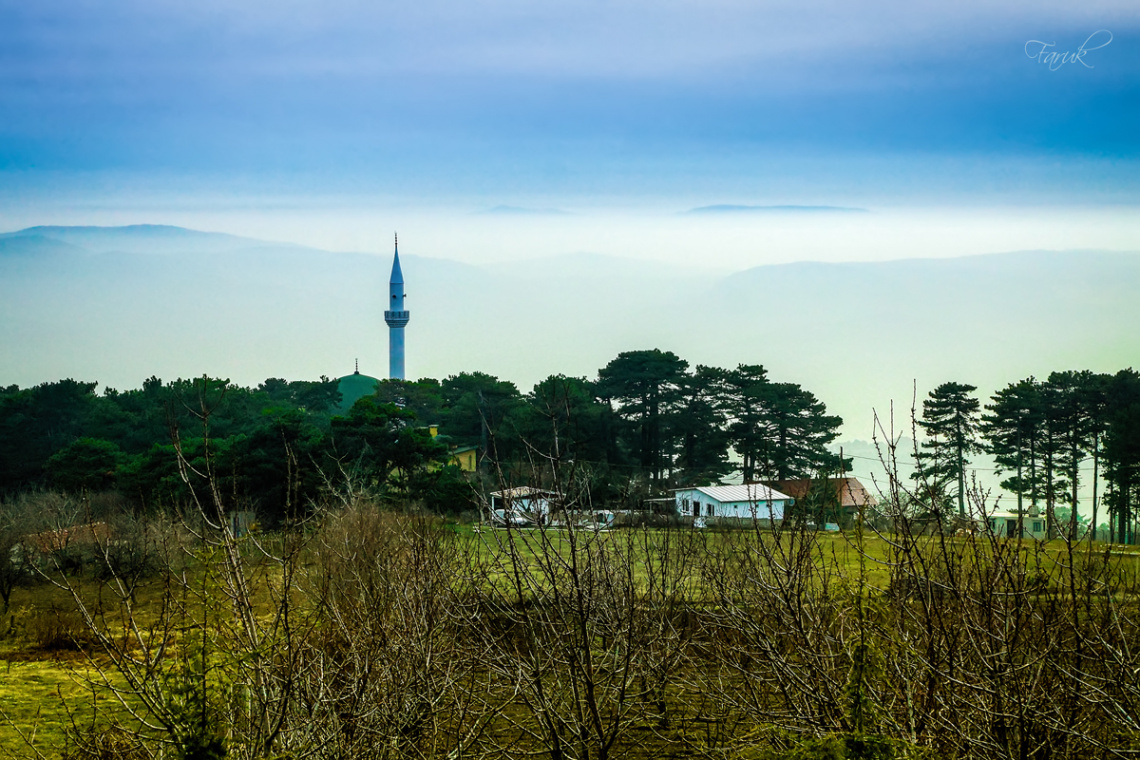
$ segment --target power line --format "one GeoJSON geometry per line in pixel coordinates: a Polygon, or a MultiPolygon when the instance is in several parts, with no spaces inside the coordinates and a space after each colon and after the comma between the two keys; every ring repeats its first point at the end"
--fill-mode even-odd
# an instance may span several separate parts
{"type": "MultiPolygon", "coordinates": [[[[917,466],[917,462],[912,459],[907,459],[895,457],[885,461],[882,458],[857,455],[845,455],[845,458],[859,459],[881,463],[885,468],[889,462],[894,463],[900,463],[913,466],[917,466]]],[[[1013,473],[1017,468],[994,468],[967,466],[967,470],[971,470],[1000,473],[1013,473]]],[[[1086,464],[1078,467],[1078,471],[1092,472],[1093,468],[1091,464],[1086,464]]],[[[1057,472],[1062,472],[1062,468],[1054,468],[1057,472]]],[[[1064,468],[1064,472],[1068,472],[1070,468],[1064,468]]]]}

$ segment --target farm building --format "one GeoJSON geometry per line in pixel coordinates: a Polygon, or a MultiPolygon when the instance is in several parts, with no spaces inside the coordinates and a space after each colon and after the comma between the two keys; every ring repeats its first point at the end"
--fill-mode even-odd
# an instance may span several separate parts
{"type": "Polygon", "coordinates": [[[1047,536],[1046,527],[1044,516],[1030,512],[1019,516],[1016,511],[996,511],[987,514],[984,521],[978,520],[979,526],[982,530],[987,530],[997,537],[1014,538],[1018,537],[1018,524],[1020,518],[1021,526],[1021,537],[1044,540],[1047,536]]]}
{"type": "Polygon", "coordinates": [[[675,490],[675,502],[678,515],[707,518],[746,518],[782,520],[786,508],[795,503],[793,498],[768,486],[757,484],[691,487],[675,490]]]}
{"type": "Polygon", "coordinates": [[[449,452],[448,457],[448,463],[459,467],[462,472],[474,472],[477,470],[478,458],[478,448],[474,446],[453,447],[449,452]]]}
{"type": "Polygon", "coordinates": [[[867,515],[873,513],[878,501],[855,477],[835,478],[803,479],[764,481],[762,483],[792,497],[800,507],[812,512],[820,509],[823,523],[834,523],[849,526],[861,510],[867,515]]]}
{"type": "Polygon", "coordinates": [[[505,515],[523,516],[536,522],[540,522],[552,513],[559,496],[556,492],[530,487],[518,487],[490,493],[492,513],[500,511],[505,515]]]}

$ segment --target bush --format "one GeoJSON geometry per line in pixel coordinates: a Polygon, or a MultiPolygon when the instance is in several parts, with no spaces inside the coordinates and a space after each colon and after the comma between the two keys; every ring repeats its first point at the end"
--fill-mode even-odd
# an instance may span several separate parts
{"type": "Polygon", "coordinates": [[[623,512],[615,514],[614,528],[675,528],[682,526],[682,518],[675,514],[661,514],[650,512],[623,512]]]}
{"type": "Polygon", "coordinates": [[[176,543],[177,538],[169,526],[159,521],[143,524],[127,519],[120,519],[114,524],[113,537],[106,543],[105,556],[96,565],[95,573],[101,580],[119,579],[132,588],[145,579],[159,574],[166,565],[165,542],[176,543]]]}
{"type": "Polygon", "coordinates": [[[73,610],[66,610],[53,606],[42,609],[33,609],[26,622],[26,635],[33,645],[41,650],[50,652],[81,651],[91,643],[91,636],[79,613],[73,610]]]}
{"type": "Polygon", "coordinates": [[[119,727],[95,728],[69,738],[68,746],[61,752],[61,760],[149,760],[150,756],[140,744],[119,727]]]}
{"type": "Polygon", "coordinates": [[[791,748],[780,750],[770,750],[760,755],[760,760],[905,760],[925,758],[929,753],[920,748],[901,741],[879,736],[851,734],[832,734],[823,737],[803,740],[795,744],[791,748]]]}

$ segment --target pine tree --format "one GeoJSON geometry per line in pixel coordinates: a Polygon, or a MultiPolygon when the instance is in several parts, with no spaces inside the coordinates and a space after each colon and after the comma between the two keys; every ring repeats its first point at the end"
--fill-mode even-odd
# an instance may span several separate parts
{"type": "MultiPolygon", "coordinates": [[[[1024,497],[1029,496],[1032,508],[1037,507],[1038,480],[1037,456],[1044,423],[1044,415],[1039,385],[1035,379],[1031,377],[1010,385],[994,394],[991,404],[986,406],[987,413],[982,419],[980,428],[997,465],[998,473],[1014,472],[1015,476],[1001,481],[1001,487],[1017,495],[1019,520],[1025,514],[1024,497]]],[[[1024,527],[1019,524],[1019,532],[1024,527]]]]}
{"type": "Polygon", "coordinates": [[[765,367],[758,365],[739,365],[735,370],[723,371],[719,377],[718,393],[719,404],[729,422],[727,430],[732,446],[741,459],[741,469],[744,482],[754,481],[758,474],[768,435],[765,417],[765,405],[770,384],[765,367]]]}
{"type": "Polygon", "coordinates": [[[825,448],[838,436],[842,418],[826,413],[826,406],[810,392],[793,383],[773,383],[768,380],[766,371],[761,365],[740,365],[734,370],[721,373],[718,378],[719,406],[728,420],[729,439],[740,458],[742,475],[746,483],[760,476],[775,479],[804,478],[840,470],[839,458],[825,448]]]}
{"type": "Polygon", "coordinates": [[[672,465],[671,453],[674,448],[672,418],[681,396],[681,389],[686,382],[688,363],[671,352],[654,349],[621,353],[605,367],[600,370],[596,388],[599,397],[610,404],[625,422],[627,444],[640,464],[655,482],[659,482],[672,465]]]}
{"type": "Polygon", "coordinates": [[[949,381],[937,387],[924,401],[922,419],[917,422],[927,436],[918,455],[919,468],[914,477],[930,481],[934,487],[950,489],[955,483],[959,516],[965,516],[965,467],[969,464],[968,455],[981,450],[976,438],[979,421],[979,401],[969,395],[976,390],[974,386],[949,381]]]}
{"type": "Polygon", "coordinates": [[[1132,525],[1135,504],[1140,494],[1140,374],[1130,368],[1117,373],[1108,385],[1108,424],[1104,439],[1105,478],[1111,487],[1111,498],[1105,497],[1109,503],[1110,519],[1118,526],[1115,534],[1116,540],[1127,544],[1133,542],[1132,525]]]}
{"type": "Polygon", "coordinates": [[[728,474],[733,468],[728,459],[729,440],[725,428],[723,411],[717,401],[718,381],[724,371],[699,365],[696,372],[686,378],[680,389],[680,400],[671,425],[677,450],[675,460],[677,471],[674,476],[678,482],[686,484],[711,484],[728,474]]]}
{"type": "Polygon", "coordinates": [[[1078,514],[1079,468],[1091,449],[1093,433],[1089,405],[1088,391],[1093,375],[1088,371],[1051,372],[1045,384],[1053,390],[1052,398],[1055,405],[1051,415],[1059,443],[1059,467],[1066,474],[1068,490],[1063,497],[1071,506],[1068,534],[1070,538],[1077,538],[1078,514]]]}
{"type": "Polygon", "coordinates": [[[838,437],[843,418],[827,414],[825,404],[808,391],[793,383],[774,383],[769,386],[766,396],[765,417],[770,434],[766,466],[778,479],[803,478],[847,468],[844,463],[842,468],[838,456],[827,450],[826,446],[838,437]]]}

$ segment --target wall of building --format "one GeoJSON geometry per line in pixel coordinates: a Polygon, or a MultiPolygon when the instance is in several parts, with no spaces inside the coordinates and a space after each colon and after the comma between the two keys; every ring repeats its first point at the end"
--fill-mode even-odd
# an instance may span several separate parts
{"type": "Polygon", "coordinates": [[[784,500],[747,502],[720,502],[695,489],[689,489],[676,492],[676,502],[678,515],[685,516],[717,517],[770,519],[783,520],[786,504],[784,500]],[[700,505],[699,515],[693,513],[693,505],[700,505]],[[711,515],[708,508],[711,504],[713,509],[711,515]]]}

